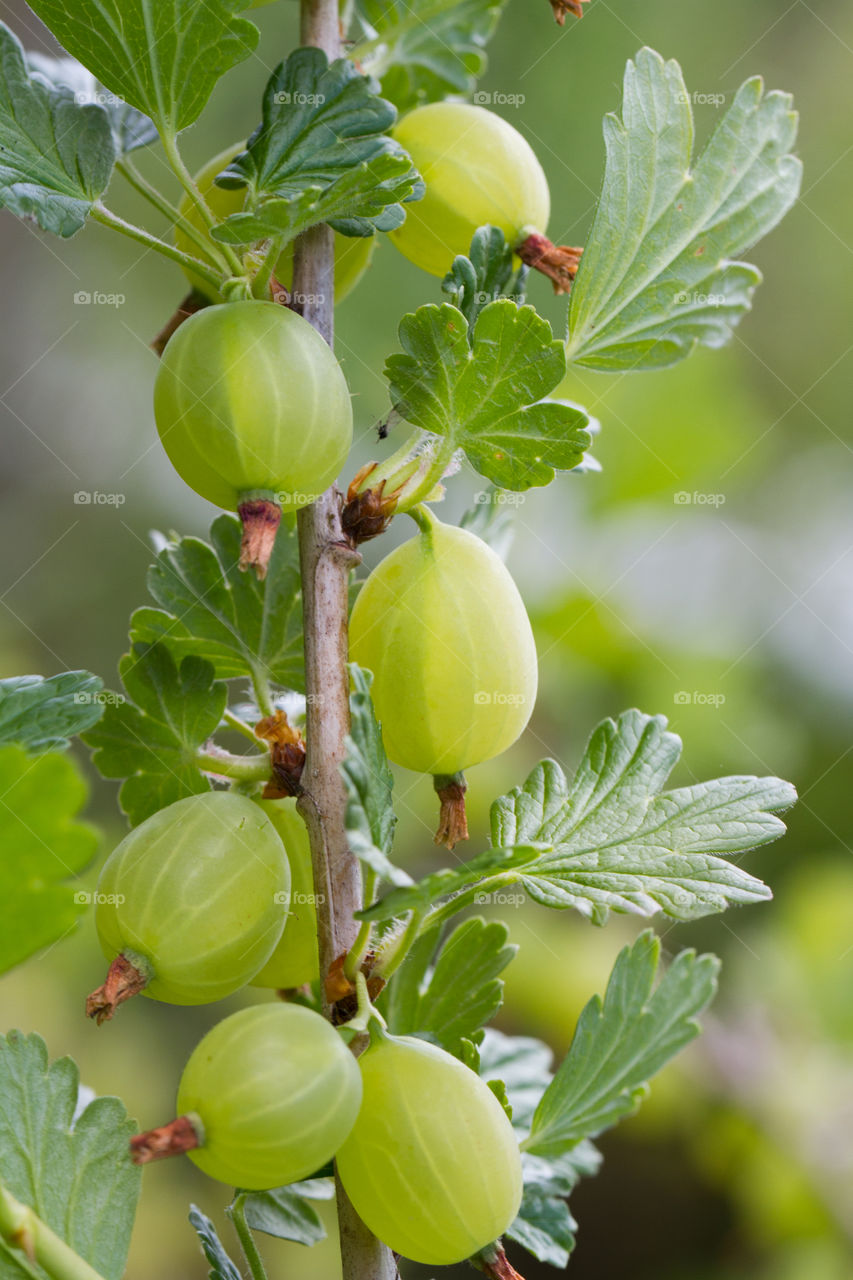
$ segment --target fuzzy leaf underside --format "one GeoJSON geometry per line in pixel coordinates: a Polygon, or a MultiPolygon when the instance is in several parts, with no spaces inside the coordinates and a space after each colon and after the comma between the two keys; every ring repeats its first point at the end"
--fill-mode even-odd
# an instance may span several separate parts
{"type": "Polygon", "coordinates": [[[791,151],[796,139],[797,119],[789,94],[764,91],[760,78],[751,79],[741,87],[700,158],[693,164],[693,120],[690,99],[677,61],[666,61],[646,47],[626,66],[622,116],[607,115],[604,126],[607,159],[602,196],[569,301],[568,362],[603,371],[654,369],[673,364],[688,355],[697,343],[717,348],[729,340],[734,327],[748,310],[761,275],[757,268],[737,259],[779,222],[798,197],[803,167],[791,151]]]}

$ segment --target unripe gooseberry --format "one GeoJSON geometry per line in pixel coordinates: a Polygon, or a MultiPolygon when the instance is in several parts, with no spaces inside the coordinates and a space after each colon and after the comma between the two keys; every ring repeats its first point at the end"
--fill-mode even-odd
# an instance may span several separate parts
{"type": "MultiPolygon", "coordinates": [[[[369,266],[377,241],[377,236],[350,237],[334,232],[334,293],[336,302],[340,302],[354,289],[369,266]]],[[[228,189],[215,185],[215,179],[242,150],[243,146],[233,145],[215,156],[195,175],[194,182],[218,221],[223,221],[229,216],[242,210],[246,196],[246,188],[228,189]]],[[[275,279],[288,290],[292,289],[294,244],[292,240],[282,251],[274,268],[275,279]]],[[[208,229],[195,202],[186,193],[179,204],[179,213],[199,232],[207,236],[208,229]]],[[[212,301],[221,302],[222,296],[211,283],[185,267],[185,274],[194,288],[212,301]]],[[[175,228],[175,244],[183,253],[198,257],[200,250],[194,239],[178,224],[175,228]]]]}
{"type": "Polygon", "coordinates": [[[432,275],[443,276],[451,267],[455,256],[468,253],[474,232],[485,223],[499,227],[510,246],[515,247],[531,232],[544,233],[550,214],[550,196],[546,177],[532,148],[514,127],[484,107],[462,103],[442,102],[416,107],[395,126],[393,136],[411,157],[427,188],[422,200],[407,205],[406,221],[389,235],[392,241],[407,258],[432,275]]]}
{"type": "Polygon", "coordinates": [[[511,575],[495,552],[470,531],[440,523],[432,516],[415,537],[393,550],[370,574],[357,599],[350,623],[350,658],[374,673],[372,694],[388,758],[410,769],[435,775],[452,775],[507,750],[525,728],[534,706],[537,684],[537,661],[535,643],[526,610],[511,575]]]}
{"type": "Polygon", "coordinates": [[[362,1097],[361,1077],[355,1059],[333,1027],[317,1013],[298,1005],[275,1003],[246,1008],[221,1021],[199,1043],[184,1068],[177,1096],[178,1121],[132,1139],[131,1147],[136,1164],[184,1152],[209,1176],[227,1184],[250,1190],[270,1189],[298,1181],[316,1172],[334,1156],[354,1125],[362,1097]]]}
{"type": "Polygon", "coordinates": [[[319,977],[317,918],[311,853],[306,826],[296,810],[296,802],[293,798],[258,802],[275,827],[286,849],[291,872],[291,891],[286,925],[279,943],[269,960],[251,982],[253,986],[281,989],[296,988],[314,981],[319,977]]]}
{"type": "Polygon", "coordinates": [[[155,418],[162,443],[178,474],[200,495],[224,509],[236,510],[246,501],[262,500],[293,509],[314,501],[334,479],[346,459],[352,439],[352,411],[347,385],[337,359],[315,329],[292,310],[269,302],[245,301],[208,307],[191,316],[169,339],[158,370],[154,395],[155,418]]]}
{"type": "Polygon", "coordinates": [[[499,1101],[479,1076],[440,1048],[418,1039],[374,1033],[373,1042],[358,1060],[363,1082],[363,1101],[355,1126],[337,1153],[337,1169],[343,1185],[358,1215],[381,1241],[406,1258],[431,1266],[449,1265],[469,1258],[498,1238],[515,1221],[522,1195],[521,1161],[516,1136],[499,1101]]]}
{"type": "Polygon", "coordinates": [[[100,1022],[111,1018],[117,1004],[139,992],[170,1004],[192,1005],[219,1000],[246,985],[271,956],[281,935],[290,889],[290,870],[282,841],[267,814],[248,798],[231,792],[210,792],[180,800],[154,814],[129,833],[106,860],[98,884],[95,921],[103,952],[112,963],[106,984],[89,998],[87,1011],[100,1022]]]}

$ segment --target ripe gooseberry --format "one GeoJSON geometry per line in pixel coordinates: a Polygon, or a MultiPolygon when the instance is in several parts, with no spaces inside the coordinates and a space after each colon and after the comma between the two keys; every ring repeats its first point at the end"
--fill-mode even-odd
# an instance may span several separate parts
{"type": "Polygon", "coordinates": [[[464,103],[443,102],[416,107],[397,124],[392,135],[410,155],[427,188],[422,200],[407,206],[406,221],[389,236],[403,255],[432,275],[443,276],[450,268],[456,255],[468,253],[474,232],[485,223],[501,228],[509,245],[516,248],[529,232],[544,232],[550,215],[550,196],[546,177],[532,148],[512,125],[485,108],[464,103]]]}
{"type": "Polygon", "coordinates": [[[516,1136],[500,1103],[480,1077],[445,1051],[422,1040],[374,1031],[371,1045],[358,1060],[363,1082],[363,1102],[354,1127],[337,1154],[337,1168],[343,1185],[357,1213],[379,1239],[406,1258],[431,1266],[450,1265],[470,1257],[499,1237],[516,1218],[522,1195],[521,1161],[516,1136]]]}
{"type": "Polygon", "coordinates": [[[282,507],[297,508],[313,502],[336,477],[348,454],[352,438],[352,410],[346,380],[331,350],[316,330],[293,310],[270,302],[244,301],[207,307],[193,315],[177,329],[166,346],[155,383],[154,408],[159,435],[172,464],[185,482],[204,498],[226,509],[239,511],[244,524],[243,568],[253,563],[265,571],[282,507]]]}
{"type": "Polygon", "coordinates": [[[315,981],[319,976],[317,921],[311,853],[306,827],[296,809],[296,801],[291,799],[258,802],[275,827],[286,849],[291,871],[291,892],[286,926],[279,942],[269,960],[251,982],[253,986],[281,989],[295,988],[315,981]]]}
{"type": "MultiPolygon", "coordinates": [[[[378,236],[350,237],[334,233],[335,268],[334,300],[339,303],[354,289],[369,266],[378,236]]],[[[194,178],[195,184],[216,218],[221,221],[242,209],[246,198],[246,188],[228,189],[215,185],[215,179],[244,148],[236,145],[225,149],[209,161],[194,178]]],[[[279,256],[274,273],[279,283],[289,290],[292,286],[294,244],[290,241],[279,256]]],[[[206,235],[208,230],[196,205],[186,193],[179,204],[180,215],[199,232],[206,235]]],[[[186,276],[195,289],[213,302],[222,302],[221,294],[208,282],[187,269],[186,276]]],[[[199,255],[198,245],[178,223],[175,228],[175,243],[177,248],[193,257],[199,255]]]]}
{"type": "Polygon", "coordinates": [[[435,776],[443,807],[439,837],[452,843],[465,837],[463,799],[444,794],[464,768],[492,758],[510,746],[524,730],[533,710],[537,686],[537,661],[535,643],[524,605],[513,579],[496,553],[470,531],[440,523],[431,513],[417,535],[391,552],[370,574],[357,599],[350,622],[350,658],[374,673],[372,694],[388,757],[399,765],[435,776]]]}
{"type": "Polygon", "coordinates": [[[281,935],[290,889],[290,871],[282,842],[267,814],[248,798],[231,792],[210,792],[177,801],[144,821],[125,837],[105,862],[98,884],[95,920],[101,947],[112,965],[106,983],[87,1001],[87,1012],[100,1023],[111,1018],[118,1004],[139,992],[170,1004],[191,1005],[219,1000],[246,985],[269,959],[281,935]]]}
{"type": "Polygon", "coordinates": [[[136,1164],[184,1152],[212,1179],[250,1190],[270,1189],[298,1181],[317,1171],[333,1157],[355,1123],[362,1097],[361,1077],[355,1060],[334,1028],[318,1014],[302,1006],[277,1003],[246,1008],[219,1022],[199,1043],[186,1064],[177,1093],[178,1120],[130,1140],[136,1164]]]}

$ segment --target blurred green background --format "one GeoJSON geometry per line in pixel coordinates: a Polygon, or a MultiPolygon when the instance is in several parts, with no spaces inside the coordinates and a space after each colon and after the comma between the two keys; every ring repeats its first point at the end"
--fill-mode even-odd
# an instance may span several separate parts
{"type": "MultiPolygon", "coordinates": [[[[733,772],[781,773],[802,793],[785,841],[750,858],[749,867],[773,884],[776,902],[691,925],[659,924],[666,948],[709,947],[725,957],[722,989],[701,1041],[659,1080],[641,1114],[604,1140],[605,1166],[571,1201],[580,1226],[574,1277],[699,1280],[849,1280],[853,1270],[853,874],[850,852],[853,571],[850,432],[853,153],[849,98],[853,58],[853,11],[847,2],[591,0],[584,21],[554,26],[546,0],[512,0],[492,47],[484,91],[525,96],[520,106],[495,106],[530,140],[550,176],[553,240],[584,243],[603,170],[602,113],[619,108],[623,62],[645,43],[682,62],[702,142],[721,116],[709,97],[730,96],[749,74],[796,93],[806,177],[801,203],[755,255],[767,279],[732,345],[656,375],[573,377],[565,389],[601,419],[600,475],[564,477],[517,506],[511,564],[535,621],[543,691],[530,731],[510,753],[471,772],[472,850],[482,846],[488,803],[545,754],[572,768],[593,725],[629,705],[667,714],[686,745],[677,783],[733,772]]],[[[150,400],[156,360],[147,345],[185,291],[177,269],[96,227],[65,244],[1,215],[5,339],[0,351],[3,429],[0,663],[5,674],[87,667],[114,683],[130,610],[143,602],[152,528],[203,533],[214,513],[173,475],[155,437],[150,400]],[[121,495],[121,503],[74,503],[78,492],[121,495]],[[122,295],[117,306],[78,301],[96,293],[122,295]]],[[[2,1027],[41,1031],[53,1056],[74,1054],[90,1087],[119,1094],[145,1127],[170,1119],[180,1067],[200,1034],[246,998],[189,1011],[138,1000],[100,1031],[82,1017],[83,998],[104,969],[89,917],[73,937],[0,980],[2,1027]]],[[[572,916],[521,905],[500,910],[522,950],[509,972],[502,1029],[541,1036],[563,1053],[582,1003],[603,984],[617,950],[641,925],[617,919],[603,932],[572,916]]],[[[338,349],[355,398],[359,463],[378,453],[373,430],[388,403],[380,371],[404,311],[441,297],[438,285],[384,243],[360,288],[339,308],[338,349]]],[[[148,1169],[127,1280],[203,1278],[207,1271],[185,1217],[192,1198],[222,1223],[227,1193],[183,1161],[148,1169]]],[[[296,6],[286,0],[253,15],[263,30],[260,52],[228,77],[184,145],[193,166],[253,128],[266,75],[295,42],[296,6]]],[[[427,780],[401,774],[399,858],[418,871],[440,865],[430,840],[434,800],[427,780]]],[[[271,1242],[266,1250],[273,1280],[334,1280],[338,1264],[333,1242],[308,1252],[271,1242]]],[[[122,834],[111,786],[100,782],[86,763],[106,854],[122,834]]],[[[53,47],[24,3],[1,4],[0,12],[28,47],[53,47]]],[[[566,306],[536,279],[531,298],[562,331],[566,306]]],[[[467,473],[452,482],[447,507],[457,516],[481,486],[467,473]]],[[[149,216],[116,177],[108,203],[140,220],[149,216]]],[[[139,160],[152,179],[166,174],[155,149],[139,160]]],[[[528,1280],[549,1272],[513,1255],[528,1280]]]]}

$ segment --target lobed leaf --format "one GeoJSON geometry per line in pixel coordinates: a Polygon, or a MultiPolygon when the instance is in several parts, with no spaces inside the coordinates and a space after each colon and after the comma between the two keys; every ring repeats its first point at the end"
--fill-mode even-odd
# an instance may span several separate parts
{"type": "Polygon", "coordinates": [[[296,49],[273,73],[264,93],[262,122],[249,139],[246,147],[216,179],[223,188],[247,188],[245,211],[233,215],[215,229],[214,236],[225,243],[244,244],[273,235],[288,240],[309,226],[325,220],[346,234],[364,235],[398,226],[405,219],[401,203],[420,196],[424,188],[405,151],[385,134],[397,115],[392,105],[376,95],[374,82],[359,73],[349,59],[341,58],[329,63],[325,54],[315,47],[296,49]]]}
{"type": "Polygon", "coordinates": [[[442,100],[450,94],[470,95],[486,66],[484,47],[494,31],[506,0],[426,0],[415,9],[404,0],[356,0],[356,15],[366,38],[351,51],[366,71],[380,79],[383,93],[401,112],[425,102],[442,100]]]}
{"type": "MultiPolygon", "coordinates": [[[[72,1249],[107,1280],[118,1280],[123,1275],[142,1173],[128,1158],[128,1142],[136,1128],[120,1100],[113,1097],[96,1097],[81,1109],[78,1067],[68,1057],[49,1063],[46,1046],[39,1036],[12,1031],[0,1038],[0,1143],[3,1185],[19,1200],[32,1208],[72,1249]]],[[[9,1276],[43,1274],[28,1271],[10,1271],[9,1276]]]]}
{"type": "Polygon", "coordinates": [[[90,70],[102,84],[153,120],[164,134],[171,136],[192,124],[199,116],[218,80],[226,71],[252,54],[260,34],[252,23],[235,15],[232,0],[131,0],[43,0],[27,0],[35,13],[44,21],[68,53],[90,70]]]}
{"type": "Polygon", "coordinates": [[[760,78],[748,80],[739,90],[705,150],[692,169],[693,121],[690,100],[678,64],[645,47],[626,67],[622,118],[608,115],[603,122],[607,155],[604,185],[595,220],[570,297],[567,360],[597,370],[639,370],[668,366],[687,356],[697,343],[718,348],[730,339],[733,328],[749,308],[762,274],[752,265],[735,260],[777,224],[799,196],[802,166],[790,152],[796,140],[797,117],[789,94],[764,91],[760,78]]]}
{"type": "Polygon", "coordinates": [[[537,1107],[524,1148],[529,1153],[547,1157],[557,1157],[585,1138],[594,1137],[634,1111],[648,1092],[648,1080],[700,1032],[696,1018],[715,995],[719,961],[713,955],[696,956],[694,951],[683,951],[675,958],[653,992],[661,944],[650,930],[620,952],[610,978],[603,1002],[597,995],[584,1007],[569,1051],[537,1107]]]}
{"type": "Polygon", "coordinates": [[[590,441],[583,429],[589,418],[574,406],[544,399],[563,379],[566,359],[562,344],[553,338],[549,324],[529,306],[520,307],[505,298],[490,303],[480,310],[471,336],[464,315],[450,304],[424,306],[404,317],[398,330],[403,353],[389,356],[385,368],[395,412],[411,423],[462,448],[475,469],[499,487],[519,491],[549,483],[557,471],[574,468],[590,441]]]}
{"type": "Polygon", "coordinates": [[[278,1238],[298,1243],[310,1247],[325,1238],[327,1233],[320,1217],[310,1201],[331,1199],[334,1195],[334,1182],[327,1178],[315,1178],[268,1191],[244,1193],[246,1220],[250,1228],[278,1238]]]}
{"type": "Polygon", "coordinates": [[[350,698],[351,726],[347,741],[347,756],[340,766],[348,793],[346,824],[350,851],[383,878],[396,885],[408,885],[413,883],[407,873],[393,864],[390,859],[397,819],[394,812],[392,799],[393,779],[383,744],[380,726],[376,719],[370,693],[373,675],[353,663],[349,666],[353,691],[350,698]]]}
{"type": "Polygon", "coordinates": [[[205,1256],[210,1265],[209,1280],[242,1280],[241,1273],[231,1259],[221,1242],[213,1222],[195,1205],[191,1205],[189,1215],[190,1222],[197,1234],[205,1256]]]}
{"type": "Polygon", "coordinates": [[[64,85],[55,85],[28,67],[20,42],[4,24],[0,22],[0,204],[20,217],[33,217],[43,230],[68,238],[82,228],[92,208],[109,183],[116,155],[110,120],[101,105],[79,103],[71,89],[64,85]]]}
{"type": "Polygon", "coordinates": [[[67,57],[55,57],[31,50],[25,54],[30,71],[55,86],[64,85],[72,91],[77,104],[98,103],[106,113],[110,123],[116,155],[119,159],[134,150],[150,144],[158,139],[158,131],[152,120],[119,97],[104,90],[89,71],[75,59],[67,57]]]}
{"type": "Polygon", "coordinates": [[[4,851],[0,864],[0,974],[71,932],[86,905],[75,891],[75,879],[94,857],[98,843],[97,831],[76,819],[88,796],[88,788],[73,760],[53,752],[34,758],[16,745],[0,746],[0,845],[4,851]]]}
{"type": "Polygon", "coordinates": [[[213,664],[192,654],[182,659],[178,667],[165,644],[135,644],[119,663],[119,671],[129,699],[107,707],[101,722],[82,737],[93,750],[93,762],[105,778],[125,779],[119,793],[119,803],[133,826],[183,796],[202,793],[210,788],[209,781],[197,766],[196,754],[218,726],[227,702],[227,687],[214,679],[213,664]]]}
{"type": "Polygon", "coordinates": [[[518,947],[509,943],[507,925],[473,916],[455,927],[439,948],[437,933],[430,933],[424,945],[412,949],[390,984],[387,1014],[390,1029],[396,1034],[426,1034],[447,1051],[462,1059],[464,1054],[463,1041],[473,1041],[479,1031],[495,1016],[503,1003],[503,983],[499,976],[515,955],[518,947]]]}
{"type": "Polygon", "coordinates": [[[195,537],[174,538],[162,549],[147,576],[148,590],[160,609],[141,608],[131,618],[131,640],[136,643],[165,645],[177,663],[191,655],[212,663],[217,679],[259,676],[297,692],[304,690],[301,587],[296,530],[279,528],[265,581],[239,570],[241,527],[237,517],[222,513],[211,525],[209,544],[195,537]]]}
{"type": "Polygon", "coordinates": [[[524,303],[528,268],[522,264],[516,271],[513,251],[500,228],[484,225],[474,233],[468,255],[457,255],[450,270],[442,281],[442,291],[449,296],[452,305],[462,312],[471,331],[481,310],[490,302],[506,297],[520,306],[524,303]]]}
{"type": "Polygon", "coordinates": [[[659,910],[676,919],[693,919],[731,906],[764,900],[772,896],[768,887],[741,868],[731,857],[778,838],[786,828],[775,812],[793,805],[797,794],[791,785],[776,778],[730,777],[662,793],[662,788],[681,753],[681,739],[666,730],[665,717],[649,717],[633,709],[615,721],[605,720],[594,732],[571,786],[557,763],[545,760],[534,769],[523,786],[494,802],[492,809],[492,841],[505,847],[536,842],[549,846],[533,864],[526,865],[517,877],[529,895],[542,904],[562,909],[572,907],[601,924],[611,910],[649,915],[659,910]]]}
{"type": "Polygon", "coordinates": [[[93,725],[103,714],[103,703],[101,699],[102,680],[86,671],[67,671],[47,678],[36,675],[0,679],[0,745],[15,743],[33,754],[67,749],[71,736],[82,732],[93,725]]]}

